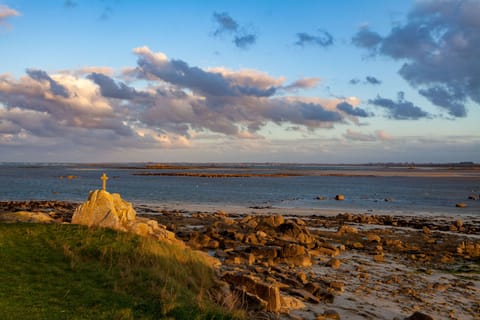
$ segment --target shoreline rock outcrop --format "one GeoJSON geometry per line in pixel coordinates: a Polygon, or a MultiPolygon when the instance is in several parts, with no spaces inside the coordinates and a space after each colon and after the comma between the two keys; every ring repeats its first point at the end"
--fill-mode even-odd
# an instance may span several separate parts
{"type": "Polygon", "coordinates": [[[159,224],[157,221],[140,217],[136,218],[136,212],[131,203],[124,200],[119,194],[115,193],[111,194],[105,190],[95,190],[90,193],[88,200],[75,209],[72,218],[72,224],[110,228],[116,230],[135,233],[141,236],[147,236],[170,243],[185,246],[184,242],[176,238],[174,233],[167,230],[166,226],[159,224]]]}

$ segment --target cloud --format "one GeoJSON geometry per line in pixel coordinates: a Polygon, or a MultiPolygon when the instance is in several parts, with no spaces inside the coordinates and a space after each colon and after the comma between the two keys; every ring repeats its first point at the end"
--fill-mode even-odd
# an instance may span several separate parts
{"type": "Polygon", "coordinates": [[[114,11],[112,7],[110,6],[106,6],[103,10],[99,17],[100,20],[108,20],[112,16],[114,11]]]}
{"type": "Polygon", "coordinates": [[[349,115],[359,117],[368,117],[371,115],[368,113],[363,109],[357,107],[355,108],[349,103],[345,102],[341,102],[336,105],[336,107],[337,109],[344,112],[349,115]]]}
{"type": "Polygon", "coordinates": [[[370,31],[368,27],[362,27],[356,34],[352,39],[352,43],[357,46],[363,48],[373,50],[381,43],[383,39],[382,38],[378,33],[371,31],[370,31]]]}
{"type": "Polygon", "coordinates": [[[380,80],[372,76],[367,76],[366,78],[366,82],[373,85],[378,85],[382,83],[380,80]]]}
{"type": "Polygon", "coordinates": [[[354,78],[349,81],[349,84],[356,85],[361,83],[365,84],[378,85],[382,83],[382,81],[373,76],[366,76],[364,81],[363,82],[359,79],[358,78],[354,78]]]}
{"type": "Polygon", "coordinates": [[[359,100],[353,97],[347,100],[350,108],[336,107],[342,102],[337,99],[328,99],[287,95],[288,90],[307,89],[316,86],[321,79],[315,78],[301,78],[287,85],[285,77],[275,77],[255,69],[230,70],[223,67],[203,69],[178,59],[171,59],[161,52],[153,52],[147,47],[140,47],[132,50],[137,57],[137,65],[128,68],[126,75],[104,67],[90,67],[79,70],[64,70],[55,74],[36,69],[27,69],[25,75],[18,78],[6,74],[0,75],[0,145],[12,147],[19,146],[43,147],[62,146],[74,153],[70,146],[75,145],[81,150],[119,150],[132,148],[139,150],[189,148],[204,137],[214,134],[224,140],[250,140],[253,144],[265,139],[265,128],[276,125],[281,128],[294,128],[306,135],[323,128],[333,128],[336,124],[357,123],[359,118],[365,116],[364,111],[357,107],[359,100]]]}
{"type": "Polygon", "coordinates": [[[415,105],[411,102],[405,100],[403,92],[399,92],[397,101],[396,101],[378,96],[374,99],[369,100],[369,103],[386,109],[388,113],[389,117],[398,120],[417,120],[423,118],[429,118],[431,117],[428,113],[424,111],[419,107],[415,105]]]}
{"type": "Polygon", "coordinates": [[[134,98],[135,96],[140,95],[135,89],[128,86],[121,82],[117,83],[111,78],[101,73],[92,73],[86,77],[93,81],[100,87],[101,93],[104,97],[111,98],[130,100],[134,98]]]}
{"type": "Polygon", "coordinates": [[[239,26],[237,22],[226,12],[222,12],[220,13],[214,12],[213,14],[213,18],[217,26],[213,34],[216,36],[218,36],[225,33],[236,33],[239,28],[239,26]]]}
{"type": "Polygon", "coordinates": [[[78,4],[78,3],[72,0],[65,0],[64,3],[64,7],[69,8],[73,8],[77,6],[78,4]]]}
{"type": "Polygon", "coordinates": [[[247,49],[256,43],[257,39],[257,35],[253,32],[249,31],[248,32],[246,27],[241,26],[226,12],[213,12],[213,19],[216,26],[212,36],[218,37],[222,37],[226,35],[232,36],[232,41],[236,47],[243,49],[247,49]]]}
{"type": "Polygon", "coordinates": [[[55,74],[51,76],[40,70],[28,69],[29,77],[24,77],[17,80],[7,75],[0,75],[0,102],[4,107],[2,119],[7,119],[11,122],[36,135],[45,136],[63,136],[77,129],[94,130],[109,130],[120,136],[127,136],[133,133],[116,114],[115,108],[105,99],[98,95],[97,87],[90,80],[76,78],[70,75],[55,74]],[[56,91],[71,93],[69,94],[60,94],[56,91]],[[52,87],[51,82],[57,84],[52,87]]]}
{"type": "Polygon", "coordinates": [[[134,53],[138,55],[137,65],[140,76],[147,79],[152,77],[160,79],[171,84],[188,88],[196,92],[212,96],[251,96],[266,97],[271,96],[277,91],[275,87],[264,88],[253,85],[238,85],[232,80],[224,76],[220,73],[206,71],[197,67],[192,67],[182,60],[168,60],[164,54],[154,54],[146,47],[134,49],[134,53]]]}
{"type": "Polygon", "coordinates": [[[5,22],[8,18],[16,16],[20,16],[20,14],[19,12],[4,5],[0,5],[0,26],[7,26],[9,25],[5,22]]]}
{"type": "Polygon", "coordinates": [[[297,40],[294,44],[303,47],[307,45],[316,45],[322,47],[327,47],[333,45],[334,40],[332,36],[329,32],[322,30],[319,29],[317,33],[319,34],[317,35],[312,35],[308,33],[304,32],[301,32],[296,34],[297,38],[297,40]]]}
{"type": "Polygon", "coordinates": [[[463,117],[467,115],[466,104],[470,101],[480,104],[480,37],[480,19],[480,2],[475,0],[445,0],[441,1],[425,0],[416,2],[414,7],[408,14],[406,22],[391,29],[389,34],[383,36],[368,29],[362,29],[353,37],[352,41],[355,45],[367,49],[372,55],[384,55],[403,62],[399,74],[433,104],[448,112],[453,117],[463,117]]]}
{"type": "Polygon", "coordinates": [[[237,47],[244,49],[246,49],[252,45],[255,44],[256,40],[256,35],[254,34],[246,34],[242,35],[239,35],[235,36],[233,41],[237,47]]]}
{"type": "Polygon", "coordinates": [[[356,85],[360,83],[361,81],[361,80],[357,78],[354,78],[350,80],[349,83],[353,85],[356,85]]]}
{"type": "Polygon", "coordinates": [[[446,109],[449,110],[449,114],[455,117],[466,117],[466,109],[464,103],[466,99],[465,93],[460,90],[455,91],[457,92],[452,92],[452,87],[437,86],[433,86],[427,89],[423,89],[419,90],[420,94],[425,97],[433,103],[446,109]]]}
{"type": "Polygon", "coordinates": [[[285,90],[291,90],[306,89],[315,88],[321,80],[320,78],[304,78],[295,81],[289,85],[288,85],[282,88],[285,90]]]}
{"type": "Polygon", "coordinates": [[[348,140],[357,141],[369,142],[377,140],[375,136],[375,135],[370,134],[366,134],[359,132],[354,131],[349,129],[347,129],[347,132],[342,136],[348,140]]]}
{"type": "Polygon", "coordinates": [[[39,81],[46,81],[50,84],[50,88],[53,94],[61,96],[65,98],[69,97],[69,93],[67,89],[63,86],[54,80],[44,71],[43,70],[27,69],[26,72],[32,79],[39,81]]]}

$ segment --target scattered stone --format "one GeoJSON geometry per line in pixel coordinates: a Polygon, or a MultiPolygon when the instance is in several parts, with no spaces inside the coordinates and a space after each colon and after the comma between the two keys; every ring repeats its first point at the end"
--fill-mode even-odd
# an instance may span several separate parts
{"type": "Polygon", "coordinates": [[[345,198],[343,194],[338,194],[335,196],[335,200],[339,201],[343,201],[345,198]]]}
{"type": "Polygon", "coordinates": [[[468,206],[467,205],[466,203],[458,203],[457,202],[456,207],[460,208],[464,208],[468,206]]]}
{"type": "Polygon", "coordinates": [[[330,259],[327,263],[327,266],[332,267],[330,268],[336,269],[340,268],[341,264],[341,261],[339,259],[334,258],[330,259]]]}
{"type": "Polygon", "coordinates": [[[434,318],[421,312],[417,311],[410,316],[404,319],[407,320],[434,320],[434,318]]]}
{"type": "Polygon", "coordinates": [[[316,317],[316,320],[326,320],[328,319],[339,320],[341,319],[339,314],[337,311],[333,310],[327,310],[321,315],[316,317]]]}
{"type": "Polygon", "coordinates": [[[254,276],[231,272],[223,274],[222,279],[228,282],[235,288],[241,288],[241,291],[250,299],[258,302],[258,308],[261,308],[267,311],[278,312],[281,306],[280,293],[279,287],[272,284],[266,283],[255,278],[254,276]]]}
{"type": "Polygon", "coordinates": [[[381,243],[381,237],[379,235],[373,234],[368,234],[367,236],[367,240],[371,242],[374,242],[381,243]]]}
{"type": "Polygon", "coordinates": [[[358,229],[355,227],[347,225],[342,225],[338,228],[337,233],[339,235],[341,235],[345,233],[354,233],[354,234],[358,233],[358,229]]]}

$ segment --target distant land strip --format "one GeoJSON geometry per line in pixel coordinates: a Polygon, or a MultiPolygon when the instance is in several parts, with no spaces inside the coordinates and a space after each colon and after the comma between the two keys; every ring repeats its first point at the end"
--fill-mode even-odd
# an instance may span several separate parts
{"type": "Polygon", "coordinates": [[[233,178],[240,177],[244,178],[245,177],[285,177],[304,176],[304,174],[294,173],[219,173],[185,172],[164,172],[156,173],[148,172],[146,173],[134,173],[131,175],[146,176],[180,176],[191,177],[214,178],[233,178]]]}

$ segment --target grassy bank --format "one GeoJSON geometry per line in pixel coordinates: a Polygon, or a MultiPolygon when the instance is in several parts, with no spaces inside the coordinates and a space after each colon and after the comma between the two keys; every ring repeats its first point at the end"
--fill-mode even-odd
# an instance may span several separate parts
{"type": "Polygon", "coordinates": [[[0,319],[230,319],[235,318],[233,313],[223,310],[213,304],[207,296],[213,282],[213,273],[203,257],[190,250],[180,248],[148,239],[106,229],[90,229],[75,225],[37,224],[0,224],[0,319]]]}

